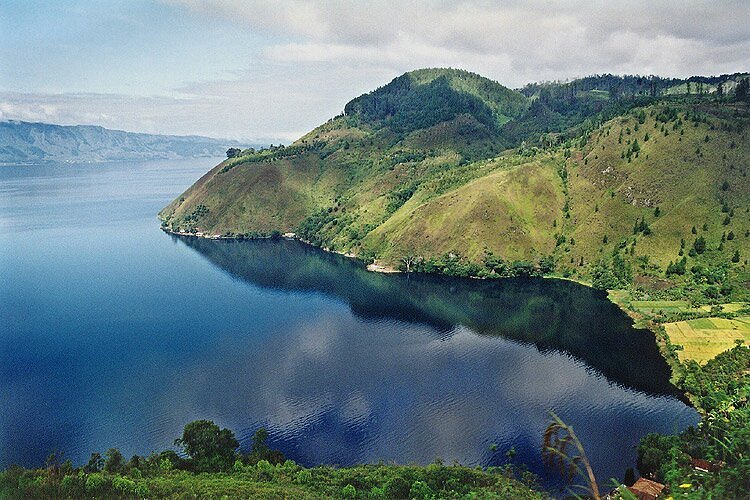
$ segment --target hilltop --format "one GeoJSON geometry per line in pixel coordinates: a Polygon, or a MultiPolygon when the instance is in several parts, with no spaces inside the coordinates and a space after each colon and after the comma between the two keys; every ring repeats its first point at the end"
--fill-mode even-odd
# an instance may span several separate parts
{"type": "Polygon", "coordinates": [[[185,158],[196,157],[214,157],[223,156],[228,146],[238,146],[237,142],[198,136],[175,136],[135,133],[108,129],[98,126],[80,125],[68,126],[18,121],[0,122],[0,163],[30,163],[50,161],[83,162],[185,158]]]}

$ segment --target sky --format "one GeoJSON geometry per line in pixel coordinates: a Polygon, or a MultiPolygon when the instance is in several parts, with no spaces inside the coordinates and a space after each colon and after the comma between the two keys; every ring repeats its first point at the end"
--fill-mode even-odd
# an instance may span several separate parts
{"type": "Polygon", "coordinates": [[[459,1],[418,0],[406,1],[356,0],[69,0],[65,1],[5,0],[0,4],[0,118],[63,124],[92,124],[131,131],[185,135],[193,134],[257,142],[289,142],[342,111],[347,101],[382,85],[406,71],[424,67],[454,67],[476,72],[514,89],[535,81],[564,80],[591,74],[612,73],[682,77],[750,71],[750,2],[746,0],[635,0],[459,1]]]}

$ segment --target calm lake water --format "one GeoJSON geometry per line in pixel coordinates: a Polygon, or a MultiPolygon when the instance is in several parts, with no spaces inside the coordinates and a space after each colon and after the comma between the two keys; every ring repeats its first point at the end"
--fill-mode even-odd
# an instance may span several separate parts
{"type": "Polygon", "coordinates": [[[270,429],[270,443],[303,464],[391,461],[428,463],[437,458],[475,465],[502,465],[511,446],[518,452],[515,459],[551,481],[540,460],[541,436],[553,410],[576,429],[602,482],[635,463],[635,444],[647,432],[675,432],[697,422],[696,413],[679,400],[650,332],[632,329],[628,319],[599,292],[567,282],[544,280],[486,282],[425,276],[388,276],[369,273],[355,262],[289,241],[232,242],[181,238],[161,233],[155,214],[215,163],[208,159],[128,164],[0,167],[0,463],[40,466],[51,451],[60,450],[79,465],[92,453],[116,446],[127,456],[168,448],[188,421],[206,417],[234,430],[245,448],[259,425],[270,429]]]}

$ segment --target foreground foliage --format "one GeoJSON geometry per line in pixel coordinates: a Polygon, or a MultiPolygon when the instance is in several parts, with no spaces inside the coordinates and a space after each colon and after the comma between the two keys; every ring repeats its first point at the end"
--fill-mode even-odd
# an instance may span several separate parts
{"type": "Polygon", "coordinates": [[[289,460],[275,465],[263,460],[252,466],[239,461],[227,472],[201,473],[172,469],[158,455],[145,459],[139,467],[129,466],[117,472],[87,472],[67,466],[30,470],[13,467],[0,474],[0,498],[218,498],[222,497],[239,498],[505,498],[531,499],[544,498],[545,495],[510,477],[513,473],[504,468],[486,470],[457,466],[433,464],[427,466],[365,465],[343,468],[324,467],[304,468],[289,460]]]}
{"type": "Polygon", "coordinates": [[[280,452],[270,449],[265,443],[268,434],[263,428],[256,431],[250,453],[244,454],[237,451],[239,444],[230,430],[220,428],[211,421],[200,420],[186,425],[182,437],[175,442],[184,449],[185,457],[171,450],[145,457],[134,456],[127,462],[116,448],[108,450],[104,458],[96,452],[84,467],[74,468],[70,461],[61,462],[59,455],[51,455],[45,468],[29,470],[14,466],[0,473],[0,498],[211,498],[435,498],[509,498],[530,499],[543,498],[543,494],[531,488],[533,476],[520,474],[521,481],[515,479],[516,469],[511,466],[486,470],[435,463],[427,466],[365,465],[344,468],[326,467],[305,468],[285,458],[280,452]]]}

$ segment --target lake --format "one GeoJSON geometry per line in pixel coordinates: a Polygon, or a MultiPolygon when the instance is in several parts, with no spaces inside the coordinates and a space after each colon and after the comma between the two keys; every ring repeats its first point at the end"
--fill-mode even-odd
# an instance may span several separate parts
{"type": "Polygon", "coordinates": [[[77,464],[85,463],[91,453],[116,446],[127,456],[168,449],[188,421],[206,418],[233,429],[245,449],[260,425],[270,430],[270,444],[304,465],[387,461],[429,463],[436,459],[482,466],[503,464],[510,449],[549,485],[556,476],[540,464],[541,437],[553,411],[576,429],[602,483],[634,465],[637,440],[648,432],[677,432],[698,421],[696,412],[680,399],[650,332],[631,328],[631,321],[600,292],[569,282],[542,279],[487,281],[368,273],[359,263],[291,241],[215,241],[163,234],[155,214],[219,160],[197,159],[122,164],[63,164],[0,167],[0,465],[40,466],[51,451],[62,451],[77,464]]]}

